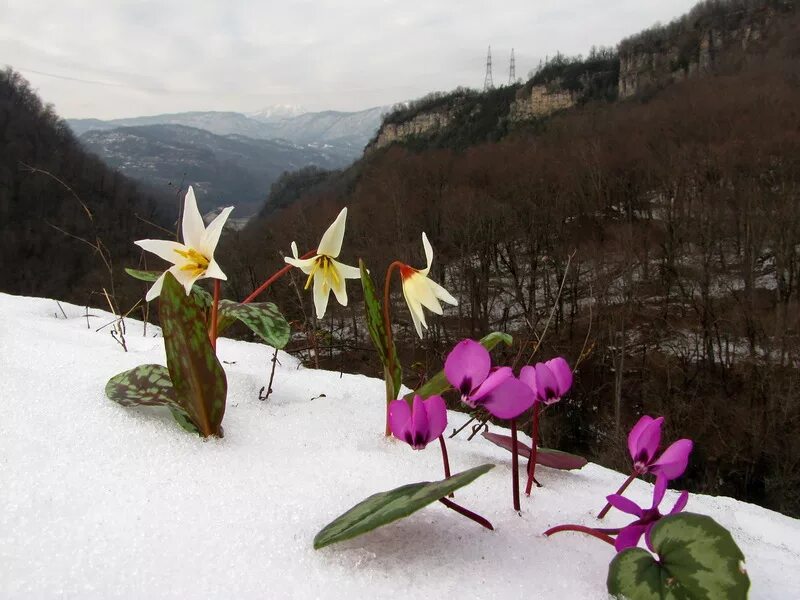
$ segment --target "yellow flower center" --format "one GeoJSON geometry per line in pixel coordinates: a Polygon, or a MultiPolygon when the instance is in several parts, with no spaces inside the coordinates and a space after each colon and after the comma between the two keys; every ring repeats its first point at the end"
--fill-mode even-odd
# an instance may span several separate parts
{"type": "Polygon", "coordinates": [[[190,247],[188,250],[184,251],[176,249],[174,251],[181,256],[188,262],[179,268],[183,271],[187,271],[194,277],[199,277],[206,273],[210,261],[206,257],[194,249],[190,247]]]}
{"type": "Polygon", "coordinates": [[[326,284],[329,279],[333,281],[335,285],[338,285],[340,280],[336,267],[335,267],[331,258],[325,255],[319,255],[316,259],[307,279],[304,289],[308,289],[317,271],[321,271],[323,280],[326,284]]]}

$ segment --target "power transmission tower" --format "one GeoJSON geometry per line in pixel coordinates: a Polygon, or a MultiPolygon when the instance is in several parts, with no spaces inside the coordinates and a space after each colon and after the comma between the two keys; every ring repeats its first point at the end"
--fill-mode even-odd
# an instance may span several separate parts
{"type": "Polygon", "coordinates": [[[515,67],[515,61],[514,50],[512,47],[511,51],[509,71],[509,76],[508,85],[512,85],[516,83],[515,67]]]}
{"type": "Polygon", "coordinates": [[[486,68],[486,72],[484,86],[484,90],[488,90],[494,88],[492,77],[492,69],[491,50],[491,46],[489,46],[487,57],[486,68]]]}

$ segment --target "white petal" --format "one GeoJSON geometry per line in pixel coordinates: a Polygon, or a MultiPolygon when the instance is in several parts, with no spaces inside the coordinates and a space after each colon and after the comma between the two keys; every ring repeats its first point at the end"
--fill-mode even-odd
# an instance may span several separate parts
{"type": "Polygon", "coordinates": [[[291,249],[293,257],[296,259],[300,258],[299,257],[298,248],[296,242],[293,241],[291,245],[291,249]]]}
{"type": "Polygon", "coordinates": [[[225,274],[221,269],[216,261],[212,260],[203,276],[200,278],[212,278],[220,280],[227,280],[227,276],[225,274]]]}
{"type": "Polygon", "coordinates": [[[163,286],[164,278],[167,272],[163,272],[159,277],[154,283],[152,287],[148,291],[146,295],[146,300],[147,302],[151,301],[160,295],[163,286]]]}
{"type": "Polygon", "coordinates": [[[412,298],[419,304],[436,314],[441,315],[443,311],[439,302],[429,284],[432,282],[427,278],[418,272],[411,275],[402,281],[408,297],[412,298]]]}
{"type": "Polygon", "coordinates": [[[452,305],[458,306],[458,302],[447,290],[437,283],[429,279],[428,283],[431,289],[437,298],[452,305]]]}
{"type": "Polygon", "coordinates": [[[335,260],[331,259],[331,262],[336,269],[339,275],[344,278],[360,278],[361,274],[359,268],[351,266],[346,265],[335,260]]]}
{"type": "Polygon", "coordinates": [[[225,223],[234,207],[227,207],[221,211],[219,215],[212,221],[204,232],[201,237],[201,244],[197,248],[205,257],[213,257],[215,249],[219,241],[220,236],[223,230],[225,223]]]}
{"type": "Polygon", "coordinates": [[[285,262],[293,266],[300,268],[304,273],[309,274],[311,271],[318,257],[317,255],[313,256],[313,257],[306,259],[293,258],[289,257],[284,257],[285,262]]]}
{"type": "Polygon", "coordinates": [[[341,250],[345,230],[347,211],[345,206],[341,211],[334,222],[331,224],[324,234],[319,244],[317,251],[319,253],[334,258],[338,257],[341,250]]]}
{"type": "Polygon", "coordinates": [[[168,269],[182,286],[184,287],[187,297],[190,293],[193,285],[200,276],[191,274],[189,271],[182,270],[179,266],[173,266],[168,269]]]}
{"type": "Polygon", "coordinates": [[[313,296],[317,315],[317,318],[321,320],[325,314],[329,298],[330,288],[323,278],[321,273],[318,273],[314,278],[313,296]]]}
{"type": "Polygon", "coordinates": [[[186,246],[177,242],[165,240],[155,240],[148,239],[135,241],[134,243],[145,250],[151,252],[173,264],[184,264],[187,259],[176,252],[178,251],[185,252],[190,249],[186,246]]]}
{"type": "Polygon", "coordinates": [[[419,272],[423,275],[427,275],[429,272],[432,264],[433,256],[433,250],[431,245],[427,237],[425,232],[423,232],[422,237],[423,245],[426,258],[426,266],[424,269],[420,269],[419,272]]]}
{"type": "Polygon", "coordinates": [[[422,308],[416,300],[415,298],[411,297],[407,294],[406,286],[404,281],[402,289],[403,291],[404,298],[411,314],[414,325],[419,337],[422,338],[422,329],[423,325],[427,330],[427,326],[422,308]]]}
{"type": "Polygon", "coordinates": [[[192,187],[190,186],[185,197],[184,210],[182,222],[183,241],[185,245],[200,250],[201,244],[205,230],[204,222],[198,208],[195,196],[192,187]]]}

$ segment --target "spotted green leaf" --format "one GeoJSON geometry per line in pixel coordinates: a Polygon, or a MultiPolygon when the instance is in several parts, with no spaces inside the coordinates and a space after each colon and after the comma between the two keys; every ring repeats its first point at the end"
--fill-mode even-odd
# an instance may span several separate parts
{"type": "Polygon", "coordinates": [[[169,372],[174,388],[177,402],[203,437],[221,434],[221,422],[224,414],[227,389],[227,383],[225,373],[209,341],[204,314],[198,305],[186,296],[185,291],[172,274],[167,272],[160,298],[160,317],[164,339],[169,372]]]}
{"type": "MultiPolygon", "coordinates": [[[[191,292],[196,302],[204,309],[211,307],[213,300],[213,296],[197,285],[193,285],[191,292]]],[[[125,268],[126,273],[133,277],[142,281],[150,282],[154,282],[161,276],[162,272],[156,271],[149,271],[125,268]]]]}
{"type": "MultiPolygon", "coordinates": [[[[423,398],[441,394],[451,388],[450,384],[447,380],[443,369],[432,377],[424,384],[416,390],[405,395],[405,399],[411,403],[415,395],[419,395],[423,398]]],[[[501,342],[508,346],[512,345],[513,339],[510,334],[499,332],[492,332],[480,340],[481,344],[490,351],[501,342]]]]}
{"type": "Polygon", "coordinates": [[[315,536],[313,544],[315,549],[356,537],[382,526],[405,517],[467,485],[494,467],[492,464],[485,464],[454,475],[450,478],[434,482],[423,482],[405,485],[392,490],[372,495],[343,514],[326,526],[315,536]]]}
{"type": "Polygon", "coordinates": [[[708,516],[690,513],[682,513],[662,518],[651,530],[651,541],[659,560],[642,548],[631,548],[617,554],[610,564],[607,583],[608,592],[616,597],[634,600],[738,600],[747,598],[750,582],[744,566],[744,556],[729,532],[708,516]]]}
{"type": "Polygon", "coordinates": [[[153,406],[159,405],[172,406],[178,406],[173,386],[167,367],[155,364],[144,364],[130,370],[117,374],[108,381],[105,390],[107,396],[112,400],[126,407],[142,405],[153,406]]]}
{"type": "Polygon", "coordinates": [[[285,347],[289,340],[290,334],[290,326],[275,304],[269,302],[242,304],[226,300],[220,301],[218,331],[220,332],[231,325],[236,320],[241,321],[265,342],[278,349],[285,347]]]}

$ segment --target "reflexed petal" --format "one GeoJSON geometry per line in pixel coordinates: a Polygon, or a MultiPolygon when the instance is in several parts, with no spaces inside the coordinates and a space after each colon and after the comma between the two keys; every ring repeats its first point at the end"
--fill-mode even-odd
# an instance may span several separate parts
{"type": "Polygon", "coordinates": [[[640,517],[642,516],[644,511],[633,501],[619,494],[613,494],[606,497],[609,504],[610,504],[619,510],[625,513],[640,517]]]}
{"type": "Polygon", "coordinates": [[[325,314],[329,298],[330,288],[327,283],[321,275],[314,275],[313,292],[314,301],[317,317],[318,319],[322,319],[325,314]]]}
{"type": "Polygon", "coordinates": [[[429,428],[428,417],[423,400],[420,396],[416,395],[413,400],[411,422],[411,429],[413,441],[412,445],[416,448],[423,447],[427,444],[428,440],[429,428]]]}
{"type": "Polygon", "coordinates": [[[643,415],[630,431],[628,437],[628,447],[631,458],[635,461],[638,451],[638,440],[642,432],[653,420],[649,415],[643,415]]]}
{"type": "Polygon", "coordinates": [[[146,301],[150,301],[159,296],[161,292],[163,286],[164,278],[167,272],[163,272],[148,291],[146,295],[146,301]]]}
{"type": "Polygon", "coordinates": [[[295,241],[294,240],[291,244],[291,248],[292,254],[295,259],[298,259],[299,257],[298,249],[297,245],[295,241]]]}
{"type": "Polygon", "coordinates": [[[506,379],[480,400],[480,404],[496,417],[502,419],[511,419],[515,418],[524,412],[534,404],[535,394],[527,385],[512,376],[506,379]]]}
{"type": "Polygon", "coordinates": [[[184,210],[182,221],[183,243],[187,246],[201,251],[202,242],[205,231],[205,226],[201,215],[198,208],[193,188],[190,185],[185,197],[184,210]]]}
{"type": "Polygon", "coordinates": [[[670,480],[680,477],[685,471],[688,464],[688,459],[693,447],[693,442],[688,439],[679,439],[662,452],[658,459],[650,465],[649,471],[663,476],[670,480]]]}
{"type": "Polygon", "coordinates": [[[191,291],[192,287],[199,277],[198,275],[193,272],[182,270],[178,264],[169,268],[168,272],[172,273],[179,283],[184,287],[187,297],[191,291]]]}
{"type": "Polygon", "coordinates": [[[495,388],[501,384],[507,379],[513,377],[513,370],[509,367],[497,367],[490,370],[488,377],[471,393],[471,400],[474,402],[482,401],[488,395],[493,392],[495,388]]]}
{"type": "Polygon", "coordinates": [[[227,207],[221,211],[219,215],[212,221],[202,235],[200,245],[196,247],[199,252],[207,257],[212,258],[225,224],[234,207],[227,207]]]}
{"type": "Polygon", "coordinates": [[[545,362],[545,364],[554,376],[558,384],[558,396],[561,397],[567,393],[571,387],[573,382],[573,376],[572,371],[567,362],[563,357],[557,357],[545,362]]]}
{"type": "Polygon", "coordinates": [[[389,403],[388,412],[388,418],[390,430],[395,437],[406,442],[406,436],[411,420],[411,409],[408,403],[404,400],[395,400],[389,403]]]}
{"type": "Polygon", "coordinates": [[[651,538],[651,534],[653,526],[655,525],[657,521],[653,521],[646,526],[645,533],[645,539],[647,547],[653,552],[655,551],[652,545],[651,538]]]}
{"type": "Polygon", "coordinates": [[[520,380],[531,388],[533,392],[537,395],[538,400],[538,390],[536,380],[536,371],[534,366],[530,365],[526,365],[521,369],[519,377],[520,380]]]}
{"type": "Polygon", "coordinates": [[[429,272],[432,264],[433,256],[433,249],[424,231],[422,237],[423,245],[426,258],[426,267],[418,271],[426,277],[429,272]]]}
{"type": "Polygon", "coordinates": [[[681,512],[685,507],[688,501],[688,497],[689,495],[688,491],[683,491],[680,495],[672,509],[668,514],[675,514],[681,512]]]}
{"type": "Polygon", "coordinates": [[[304,273],[309,274],[318,258],[318,254],[312,257],[307,259],[303,259],[288,257],[284,257],[284,261],[289,264],[296,267],[300,268],[304,273]]]}
{"type": "Polygon", "coordinates": [[[456,306],[458,305],[457,299],[450,294],[446,289],[439,284],[432,280],[428,279],[428,284],[435,296],[440,300],[449,304],[456,306]]]}
{"type": "Polygon", "coordinates": [[[425,409],[427,411],[429,432],[428,437],[428,441],[432,441],[442,435],[447,425],[447,413],[445,401],[441,396],[435,395],[424,401],[425,409]]]}
{"type": "Polygon", "coordinates": [[[662,475],[658,475],[654,487],[653,494],[653,498],[652,509],[658,508],[660,504],[663,499],[668,484],[668,480],[664,477],[662,475]]]}
{"type": "Polygon", "coordinates": [[[347,213],[347,208],[345,207],[340,212],[336,219],[324,233],[318,247],[317,254],[326,255],[333,258],[337,258],[341,250],[345,229],[347,213]]]}
{"type": "Polygon", "coordinates": [[[664,420],[663,416],[653,419],[642,428],[638,437],[635,442],[635,451],[632,455],[633,460],[642,462],[648,465],[654,458],[660,443],[661,433],[661,428],[664,420]]]}
{"type": "Polygon", "coordinates": [[[138,246],[147,251],[155,254],[161,258],[173,264],[184,264],[187,260],[175,251],[180,251],[184,252],[190,249],[186,246],[174,241],[146,239],[133,242],[138,246]]]}
{"type": "Polygon", "coordinates": [[[628,548],[636,547],[641,537],[647,528],[645,525],[631,524],[620,531],[615,541],[615,549],[619,552],[628,548]]]}
{"type": "Polygon", "coordinates": [[[346,278],[360,278],[361,274],[359,268],[357,267],[346,265],[335,260],[331,259],[331,262],[338,272],[341,277],[346,278]]]}
{"type": "MultiPolygon", "coordinates": [[[[348,300],[346,289],[345,279],[337,269],[336,276],[338,277],[328,279],[328,283],[335,295],[338,302],[343,306],[347,306],[348,300]]],[[[336,269],[335,265],[331,268],[336,269]]]]}
{"type": "Polygon", "coordinates": [[[558,394],[559,388],[558,382],[553,374],[547,366],[543,363],[538,363],[535,365],[536,375],[537,393],[539,400],[546,404],[554,403],[561,398],[558,394]]]}
{"type": "Polygon", "coordinates": [[[427,278],[417,272],[403,279],[403,285],[406,290],[407,295],[414,297],[417,302],[435,314],[441,315],[443,311],[439,302],[431,289],[427,278]]]}
{"type": "Polygon", "coordinates": [[[423,327],[427,328],[422,307],[418,302],[416,298],[408,294],[406,289],[405,280],[403,280],[402,290],[404,298],[411,314],[412,320],[418,335],[421,339],[423,337],[422,330],[423,327]]]}
{"type": "Polygon", "coordinates": [[[205,273],[201,278],[212,278],[222,280],[227,280],[227,276],[225,274],[221,269],[216,261],[212,260],[209,265],[205,273]]]}
{"type": "Polygon", "coordinates": [[[460,391],[462,395],[468,395],[482,383],[488,377],[491,366],[491,358],[487,349],[478,342],[470,339],[465,339],[458,343],[448,355],[445,362],[444,371],[447,379],[451,385],[460,391]]]}

